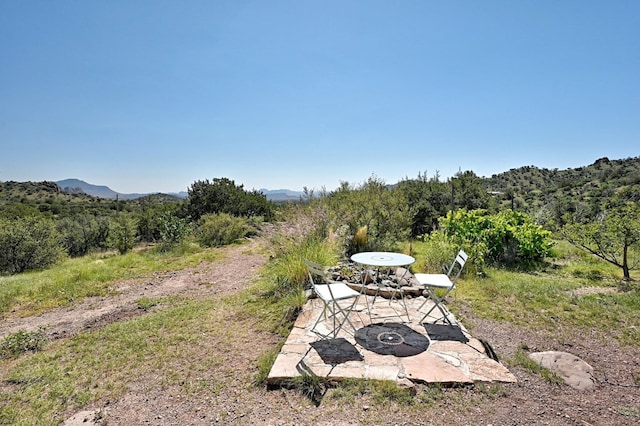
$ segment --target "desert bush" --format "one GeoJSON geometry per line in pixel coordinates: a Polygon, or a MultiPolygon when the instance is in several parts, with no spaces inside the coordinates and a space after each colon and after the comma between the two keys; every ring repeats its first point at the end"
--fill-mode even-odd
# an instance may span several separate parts
{"type": "Polygon", "coordinates": [[[182,243],[191,231],[189,222],[185,219],[176,216],[170,213],[164,213],[159,220],[159,226],[161,246],[164,248],[170,248],[182,243]]]}
{"type": "Polygon", "coordinates": [[[261,216],[267,220],[271,219],[273,215],[272,204],[267,200],[265,195],[255,190],[251,191],[245,191],[242,185],[236,185],[234,181],[227,178],[215,178],[212,183],[208,180],[194,182],[188,190],[189,196],[188,198],[187,209],[193,220],[198,220],[204,215],[214,213],[225,213],[235,216],[251,217],[254,216],[261,216]]]}
{"type": "Polygon", "coordinates": [[[43,269],[56,262],[62,254],[62,248],[60,244],[59,234],[56,230],[54,222],[50,219],[33,217],[25,217],[12,220],[0,219],[0,272],[12,274],[35,269],[43,269]]]}
{"type": "Polygon", "coordinates": [[[82,256],[87,254],[93,249],[104,249],[108,247],[109,222],[106,217],[97,217],[93,215],[85,214],[78,214],[71,217],[64,217],[57,221],[57,228],[60,233],[62,245],[69,256],[74,257],[82,256]]]}
{"type": "Polygon", "coordinates": [[[206,214],[202,216],[197,225],[196,234],[198,242],[204,246],[211,247],[220,246],[230,244],[254,232],[254,229],[249,225],[249,221],[245,218],[240,217],[236,217],[226,213],[219,213],[215,214],[206,214]]]}

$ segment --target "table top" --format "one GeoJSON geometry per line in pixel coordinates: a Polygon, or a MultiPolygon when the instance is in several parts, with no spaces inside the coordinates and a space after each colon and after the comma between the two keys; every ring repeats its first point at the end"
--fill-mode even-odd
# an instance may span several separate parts
{"type": "Polygon", "coordinates": [[[372,266],[386,266],[390,267],[399,266],[404,266],[409,265],[415,262],[415,259],[411,256],[402,253],[386,252],[360,252],[362,253],[357,253],[351,256],[351,260],[357,263],[372,266]]]}

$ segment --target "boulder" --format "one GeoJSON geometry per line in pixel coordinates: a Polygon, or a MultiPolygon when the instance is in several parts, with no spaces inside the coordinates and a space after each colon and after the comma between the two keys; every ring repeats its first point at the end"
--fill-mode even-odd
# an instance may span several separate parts
{"type": "Polygon", "coordinates": [[[596,384],[593,375],[593,367],[578,357],[570,353],[555,351],[546,351],[544,352],[538,352],[529,354],[529,358],[558,375],[571,387],[581,390],[586,390],[591,388],[596,384]]]}

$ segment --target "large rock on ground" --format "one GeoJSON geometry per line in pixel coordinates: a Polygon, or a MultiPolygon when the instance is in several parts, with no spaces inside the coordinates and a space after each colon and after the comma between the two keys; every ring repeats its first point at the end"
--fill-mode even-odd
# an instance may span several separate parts
{"type": "Polygon", "coordinates": [[[592,388],[595,383],[593,376],[593,367],[578,357],[570,353],[555,351],[548,351],[544,352],[538,352],[529,354],[529,358],[537,362],[543,367],[548,369],[559,376],[570,386],[580,390],[584,390],[592,388]]]}

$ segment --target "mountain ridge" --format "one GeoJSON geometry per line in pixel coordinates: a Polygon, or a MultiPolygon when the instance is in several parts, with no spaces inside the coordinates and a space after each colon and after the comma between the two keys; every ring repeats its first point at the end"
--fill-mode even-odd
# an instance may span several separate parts
{"type": "MultiPolygon", "coordinates": [[[[110,199],[131,200],[144,197],[155,193],[121,193],[116,191],[105,185],[98,185],[92,184],[80,179],[74,178],[68,178],[54,182],[65,192],[68,193],[76,193],[81,192],[93,196],[101,198],[110,199]]],[[[263,188],[258,191],[261,192],[266,196],[268,200],[275,201],[287,201],[298,200],[303,193],[299,191],[294,191],[287,189],[270,190],[263,188]]],[[[166,194],[176,196],[182,198],[186,198],[189,194],[185,191],[179,192],[169,192],[166,194]]]]}

